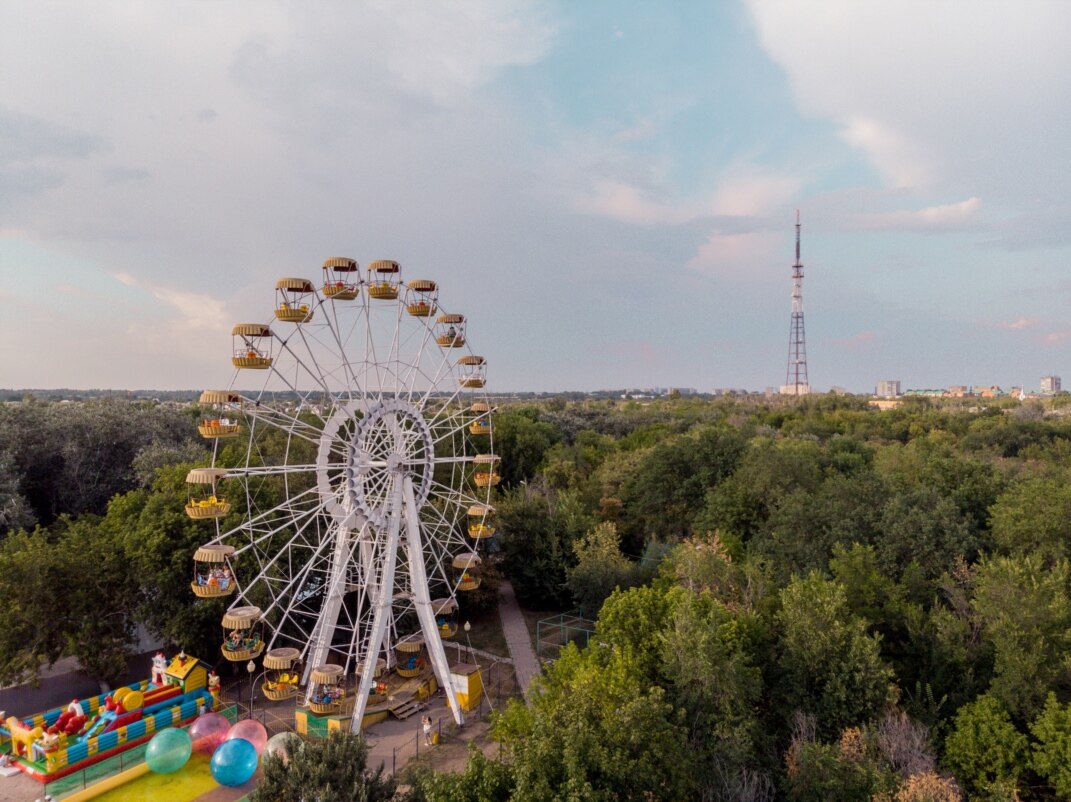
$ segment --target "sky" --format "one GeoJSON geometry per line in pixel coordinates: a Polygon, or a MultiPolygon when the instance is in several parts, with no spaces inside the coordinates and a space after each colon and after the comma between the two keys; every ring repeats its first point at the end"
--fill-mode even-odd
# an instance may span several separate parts
{"type": "Polygon", "coordinates": [[[277,277],[318,277],[326,256],[398,260],[406,276],[438,279],[444,307],[467,314],[472,348],[488,358],[488,390],[584,390],[658,386],[763,388],[785,382],[796,211],[800,210],[809,378],[814,388],[870,392],[879,379],[900,379],[905,390],[962,384],[1036,387],[1042,374],[1071,375],[1071,47],[1071,2],[988,0],[628,2],[276,2],[54,2],[11,0],[0,4],[0,387],[192,389],[230,385],[230,327],[237,322],[270,320],[277,277]]]}

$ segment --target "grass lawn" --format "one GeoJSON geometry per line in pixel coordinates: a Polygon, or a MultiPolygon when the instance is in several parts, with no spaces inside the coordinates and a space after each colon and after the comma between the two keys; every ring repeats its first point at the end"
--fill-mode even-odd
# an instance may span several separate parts
{"type": "Polygon", "coordinates": [[[461,619],[459,631],[452,639],[464,645],[471,643],[472,647],[508,658],[509,654],[501,625],[501,621],[497,608],[472,615],[467,619],[471,626],[471,630],[466,634],[463,628],[466,619],[461,619]]]}

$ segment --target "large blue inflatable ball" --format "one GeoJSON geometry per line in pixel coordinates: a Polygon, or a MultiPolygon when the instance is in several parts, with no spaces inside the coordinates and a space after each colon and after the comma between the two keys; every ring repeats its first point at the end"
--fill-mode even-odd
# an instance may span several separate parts
{"type": "Polygon", "coordinates": [[[238,786],[249,780],[256,771],[258,760],[256,749],[250,742],[240,738],[225,741],[216,749],[211,758],[210,765],[211,774],[218,783],[225,786],[238,786]]]}
{"type": "Polygon", "coordinates": [[[187,762],[192,752],[192,741],[186,730],[174,728],[166,728],[156,733],[149,742],[145,754],[145,760],[150,770],[156,773],[170,773],[180,770],[187,762]]]}

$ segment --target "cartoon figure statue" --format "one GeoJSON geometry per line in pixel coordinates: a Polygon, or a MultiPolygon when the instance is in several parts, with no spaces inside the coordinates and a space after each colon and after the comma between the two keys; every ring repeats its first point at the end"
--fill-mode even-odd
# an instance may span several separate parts
{"type": "Polygon", "coordinates": [[[220,695],[221,693],[221,682],[219,677],[213,669],[208,676],[208,689],[213,698],[215,708],[219,707],[221,703],[220,695]]]}
{"type": "Polygon", "coordinates": [[[167,661],[162,651],[158,651],[153,658],[152,665],[152,684],[162,688],[164,682],[165,673],[167,666],[167,661]]]}

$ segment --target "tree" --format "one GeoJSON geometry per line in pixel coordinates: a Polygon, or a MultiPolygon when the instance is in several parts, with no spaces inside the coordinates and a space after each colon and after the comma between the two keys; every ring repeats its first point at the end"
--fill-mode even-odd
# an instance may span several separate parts
{"type": "Polygon", "coordinates": [[[15,684],[34,678],[41,664],[52,664],[62,656],[66,648],[66,634],[65,597],[68,591],[66,567],[58,557],[56,549],[45,530],[38,528],[33,533],[14,532],[0,543],[0,591],[4,599],[6,614],[4,624],[0,629],[0,680],[4,685],[15,684]]]}
{"type": "Polygon", "coordinates": [[[595,618],[604,600],[617,588],[629,588],[643,581],[640,566],[627,559],[620,551],[617,528],[611,521],[597,525],[585,535],[581,536],[573,546],[577,562],[567,570],[567,584],[575,602],[586,617],[595,618]]]}
{"type": "Polygon", "coordinates": [[[761,638],[759,625],[747,615],[735,616],[707,592],[699,594],[684,594],[662,632],[654,636],[661,641],[662,673],[674,705],[687,712],[690,744],[697,757],[696,769],[701,788],[712,791],[731,783],[752,767],[760,734],[758,713],[764,685],[755,654],[756,643],[761,638]]]}
{"type": "Polygon", "coordinates": [[[694,799],[694,776],[689,763],[685,732],[661,688],[650,685],[626,650],[598,646],[581,652],[571,643],[534,685],[528,706],[514,699],[493,725],[493,732],[513,770],[516,785],[511,799],[515,802],[624,802],[656,799],[668,802],[694,799]]]}
{"type": "Polygon", "coordinates": [[[990,691],[1009,711],[1023,719],[1030,719],[1036,714],[1050,689],[1068,678],[1067,652],[1071,649],[1071,599],[1068,595],[1069,567],[1067,560],[1058,560],[1048,567],[1042,555],[1035,553],[1020,557],[997,557],[983,561],[978,570],[974,590],[973,607],[982,624],[984,636],[994,650],[994,677],[990,691]]]}
{"type": "Polygon", "coordinates": [[[776,617],[781,629],[781,696],[788,709],[797,708],[816,716],[820,734],[831,735],[850,725],[874,718],[894,696],[891,670],[881,659],[878,638],[867,634],[867,623],[849,612],[844,588],[838,583],[827,581],[815,572],[806,577],[793,579],[780,594],[781,608],[776,617]]]}
{"type": "Polygon", "coordinates": [[[572,493],[541,492],[533,486],[523,485],[504,495],[497,505],[497,528],[500,533],[504,569],[515,589],[519,600],[531,609],[550,609],[561,608],[568,604],[567,571],[573,562],[572,545],[575,539],[591,526],[591,521],[572,493]]]}
{"type": "Polygon", "coordinates": [[[992,785],[1007,782],[1015,783],[1027,762],[1027,738],[1015,728],[1007,711],[996,697],[990,694],[985,694],[960,709],[954,719],[953,728],[945,740],[945,762],[969,792],[983,793],[992,785]]]}
{"type": "Polygon", "coordinates": [[[1067,544],[1071,534],[1071,486],[1065,479],[1046,478],[1026,479],[1013,485],[1000,495],[990,509],[992,542],[997,549],[1006,554],[1021,554],[1038,551],[1052,559],[1067,558],[1067,544]]]}
{"type": "Polygon", "coordinates": [[[35,678],[41,664],[52,664],[63,655],[74,655],[89,674],[111,685],[123,675],[135,641],[136,584],[132,587],[129,567],[121,549],[96,516],[85,515],[76,520],[63,517],[49,530],[38,528],[32,533],[13,533],[0,545],[0,588],[8,613],[0,633],[0,682],[15,683],[35,678]]]}
{"type": "Polygon", "coordinates": [[[436,772],[429,769],[418,769],[410,780],[412,788],[405,802],[509,802],[514,789],[513,771],[510,765],[500,760],[487,758],[476,745],[470,742],[467,761],[464,771],[457,773],[436,772]]]}
{"type": "Polygon", "coordinates": [[[249,797],[250,802],[305,802],[313,799],[317,802],[388,802],[394,797],[396,786],[395,778],[385,775],[382,765],[373,771],[367,767],[368,747],[362,737],[348,732],[334,731],[326,739],[307,741],[292,751],[287,761],[278,756],[266,756],[263,761],[263,777],[249,797]]]}
{"type": "Polygon", "coordinates": [[[509,408],[496,414],[494,420],[494,443],[496,452],[501,459],[500,470],[504,487],[510,487],[534,478],[548,451],[561,437],[557,429],[551,424],[541,420],[537,408],[509,408]]]}
{"type": "Polygon", "coordinates": [[[676,607],[684,600],[686,593],[680,588],[642,586],[626,590],[617,590],[604,602],[596,622],[594,642],[604,644],[615,651],[629,654],[640,672],[649,682],[656,682],[660,679],[661,647],[658,636],[666,627],[676,607]]]}
{"type": "Polygon", "coordinates": [[[978,544],[967,521],[953,502],[930,488],[918,488],[894,495],[884,507],[880,529],[882,536],[875,543],[879,566],[889,576],[899,579],[910,564],[920,575],[931,581],[950,568],[956,556],[962,556],[971,561],[976,555],[978,544]]]}
{"type": "Polygon", "coordinates": [[[1038,718],[1029,727],[1036,740],[1033,751],[1032,766],[1038,774],[1049,782],[1060,799],[1071,799],[1071,705],[1061,705],[1057,700],[1055,694],[1049,693],[1045,706],[1038,718]]]}

